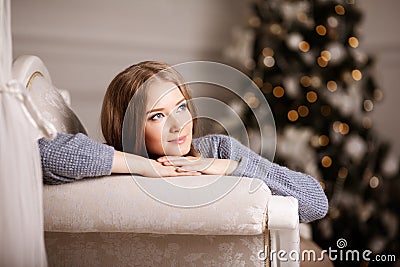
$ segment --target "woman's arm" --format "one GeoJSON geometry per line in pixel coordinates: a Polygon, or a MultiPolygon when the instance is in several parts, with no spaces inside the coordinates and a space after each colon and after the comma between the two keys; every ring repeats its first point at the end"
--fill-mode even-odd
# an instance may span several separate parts
{"type": "Polygon", "coordinates": [[[195,144],[201,154],[205,157],[211,157],[223,159],[228,159],[239,162],[238,167],[230,174],[233,176],[241,176],[260,179],[264,181],[271,190],[273,194],[285,196],[293,196],[299,201],[299,217],[301,222],[307,222],[322,218],[326,215],[328,208],[328,202],[324,192],[318,181],[309,175],[294,171],[270,162],[239,142],[235,139],[224,135],[210,135],[197,140],[195,144]]]}
{"type": "Polygon", "coordinates": [[[85,177],[89,177],[102,176],[111,174],[114,155],[114,149],[110,146],[96,142],[87,136],[79,133],[75,135],[69,134],[63,134],[59,133],[55,139],[51,140],[42,138],[38,141],[41,159],[44,183],[53,184],[67,183],[85,177]]]}
{"type": "Polygon", "coordinates": [[[174,167],[166,167],[159,164],[152,160],[136,155],[115,151],[113,147],[97,142],[83,134],[62,134],[60,132],[54,140],[50,140],[42,138],[38,141],[41,158],[44,184],[59,184],[71,182],[86,177],[93,177],[109,175],[112,173],[132,173],[150,177],[193,175],[200,175],[196,172],[177,173],[174,167]]]}

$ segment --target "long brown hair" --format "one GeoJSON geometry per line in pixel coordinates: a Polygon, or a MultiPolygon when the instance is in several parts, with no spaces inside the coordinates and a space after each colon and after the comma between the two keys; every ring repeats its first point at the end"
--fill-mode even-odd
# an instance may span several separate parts
{"type": "MultiPolygon", "coordinates": [[[[131,153],[147,157],[145,142],[145,111],[147,100],[146,88],[148,87],[147,81],[153,77],[174,83],[179,89],[186,100],[188,100],[188,107],[193,119],[193,136],[195,135],[196,127],[196,111],[191,100],[192,98],[189,87],[184,81],[182,76],[175,70],[166,63],[155,61],[144,61],[127,68],[116,76],[110,83],[104,96],[101,113],[101,126],[102,132],[107,144],[112,146],[117,150],[131,153]]],[[[199,155],[194,149],[192,144],[188,155],[199,155]]]]}

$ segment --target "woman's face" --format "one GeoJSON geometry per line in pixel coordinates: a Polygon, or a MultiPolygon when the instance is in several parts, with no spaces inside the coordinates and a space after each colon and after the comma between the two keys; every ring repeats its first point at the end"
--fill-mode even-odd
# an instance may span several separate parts
{"type": "Polygon", "coordinates": [[[148,155],[149,154],[160,156],[166,155],[175,156],[181,156],[187,154],[190,150],[192,139],[192,130],[193,126],[192,117],[187,107],[187,102],[180,90],[174,83],[157,79],[151,83],[147,90],[148,94],[147,99],[145,119],[145,142],[148,155]]]}

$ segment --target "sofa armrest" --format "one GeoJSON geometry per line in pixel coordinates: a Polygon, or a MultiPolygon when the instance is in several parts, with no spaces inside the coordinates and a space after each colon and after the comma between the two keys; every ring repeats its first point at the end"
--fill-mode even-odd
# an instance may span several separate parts
{"type": "Polygon", "coordinates": [[[176,234],[217,235],[256,235],[264,232],[267,205],[271,195],[269,188],[263,183],[253,192],[249,192],[250,186],[253,180],[249,178],[206,176],[177,177],[165,179],[156,179],[126,175],[113,175],[102,178],[89,179],[61,185],[45,185],[43,193],[44,197],[44,213],[45,231],[60,232],[123,232],[146,233],[176,234]],[[196,199],[194,195],[190,190],[184,191],[180,196],[171,189],[174,185],[185,189],[204,187],[206,190],[204,195],[220,194],[212,199],[203,199],[204,205],[199,205],[192,207],[187,206],[171,205],[173,199],[193,204],[196,199]],[[221,195],[221,185],[233,185],[221,195]],[[161,192],[164,196],[153,197],[161,192]],[[157,192],[150,193],[148,192],[157,188],[157,192]]]}

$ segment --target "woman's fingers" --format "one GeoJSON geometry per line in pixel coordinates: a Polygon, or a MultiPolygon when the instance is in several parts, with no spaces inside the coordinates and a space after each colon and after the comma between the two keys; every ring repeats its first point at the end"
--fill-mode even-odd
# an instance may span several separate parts
{"type": "Polygon", "coordinates": [[[170,156],[167,156],[157,159],[158,162],[166,166],[185,166],[189,165],[198,164],[198,162],[202,160],[202,158],[194,157],[188,157],[170,156]]]}

